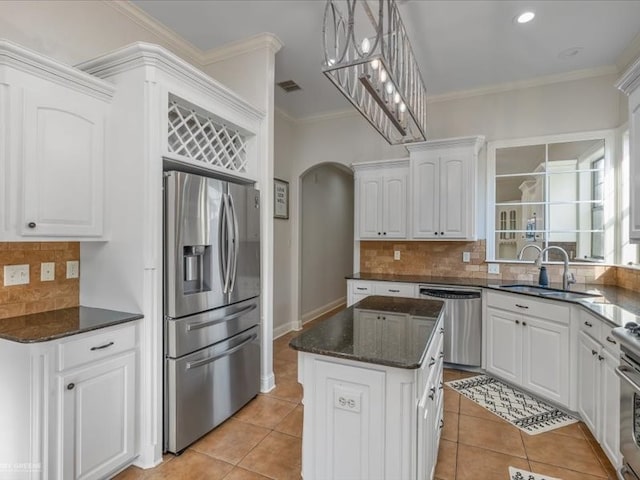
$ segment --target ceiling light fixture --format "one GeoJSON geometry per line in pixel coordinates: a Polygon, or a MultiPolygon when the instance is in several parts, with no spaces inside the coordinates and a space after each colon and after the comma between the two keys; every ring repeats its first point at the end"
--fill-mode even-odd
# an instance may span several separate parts
{"type": "Polygon", "coordinates": [[[391,145],[426,140],[426,89],[397,7],[394,0],[378,0],[375,14],[368,4],[376,3],[371,0],[327,0],[325,9],[323,31],[324,51],[323,72],[352,104],[391,145]],[[339,6],[344,6],[345,12],[340,11],[339,6]]]}
{"type": "Polygon", "coordinates": [[[526,11],[516,17],[516,22],[520,24],[528,23],[529,22],[533,20],[535,16],[535,13],[530,11],[526,11]]]}

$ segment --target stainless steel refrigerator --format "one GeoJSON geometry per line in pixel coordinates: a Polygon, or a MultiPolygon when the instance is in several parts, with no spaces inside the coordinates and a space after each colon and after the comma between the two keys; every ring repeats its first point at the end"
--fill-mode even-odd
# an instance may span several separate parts
{"type": "Polygon", "coordinates": [[[260,382],[260,209],[259,192],[252,187],[178,171],[165,172],[165,216],[164,340],[165,381],[164,386],[164,436],[165,450],[177,453],[221,423],[258,394],[260,382]]]}

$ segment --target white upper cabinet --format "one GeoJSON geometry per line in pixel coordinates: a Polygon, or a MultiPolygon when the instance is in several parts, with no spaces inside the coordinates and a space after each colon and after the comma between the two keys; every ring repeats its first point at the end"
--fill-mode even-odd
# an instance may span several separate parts
{"type": "Polygon", "coordinates": [[[0,172],[6,194],[1,200],[2,240],[70,239],[101,240],[105,239],[104,209],[105,125],[111,99],[114,92],[112,85],[77,70],[3,40],[0,44],[0,109],[3,121],[0,134],[4,144],[0,154],[0,172]]]}
{"type": "Polygon", "coordinates": [[[635,62],[623,75],[617,83],[617,87],[626,94],[628,95],[629,107],[629,137],[630,159],[630,229],[629,236],[631,241],[635,243],[640,243],[640,57],[635,62]]]}
{"type": "Polygon", "coordinates": [[[478,154],[484,143],[484,137],[476,136],[431,141],[407,145],[410,152],[410,170],[412,181],[412,228],[411,237],[415,239],[436,240],[475,240],[477,236],[477,206],[478,154]]]}
{"type": "Polygon", "coordinates": [[[371,162],[354,165],[356,186],[355,214],[356,230],[356,238],[363,239],[398,239],[407,238],[408,176],[409,171],[407,159],[381,162],[371,162]]]}

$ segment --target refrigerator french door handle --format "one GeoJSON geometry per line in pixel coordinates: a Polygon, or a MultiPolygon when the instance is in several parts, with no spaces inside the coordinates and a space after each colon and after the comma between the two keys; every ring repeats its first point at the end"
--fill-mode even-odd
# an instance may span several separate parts
{"type": "Polygon", "coordinates": [[[236,318],[245,314],[257,308],[256,303],[251,305],[243,308],[221,318],[199,323],[191,323],[187,325],[187,331],[191,331],[201,329],[213,325],[226,322],[236,318]]]}
{"type": "Polygon", "coordinates": [[[194,362],[188,362],[186,366],[187,370],[205,365],[210,363],[218,359],[222,358],[231,354],[239,350],[247,344],[256,339],[257,339],[258,335],[257,334],[253,334],[245,340],[241,342],[241,343],[222,353],[205,359],[194,362]]]}
{"type": "Polygon", "coordinates": [[[229,292],[232,292],[234,290],[237,273],[238,256],[239,248],[238,241],[239,243],[239,231],[237,217],[235,207],[232,196],[229,196],[230,209],[232,213],[233,225],[233,231],[234,237],[232,242],[233,248],[233,265],[231,277],[231,283],[229,288],[229,292]]]}
{"type": "Polygon", "coordinates": [[[233,229],[233,213],[231,196],[228,194],[222,194],[226,199],[226,211],[225,215],[226,225],[226,256],[227,254],[226,265],[225,293],[231,293],[233,286],[233,266],[232,268],[233,251],[232,247],[233,243],[231,238],[233,229]]]}
{"type": "Polygon", "coordinates": [[[221,274],[223,286],[223,293],[227,294],[228,288],[228,243],[227,241],[228,237],[226,217],[227,217],[227,206],[226,195],[223,193],[221,197],[221,205],[219,229],[219,257],[221,268],[221,274]]]}

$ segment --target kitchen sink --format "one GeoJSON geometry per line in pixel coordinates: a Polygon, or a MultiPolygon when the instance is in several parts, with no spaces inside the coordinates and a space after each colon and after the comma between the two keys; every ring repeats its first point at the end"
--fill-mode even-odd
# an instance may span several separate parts
{"type": "Polygon", "coordinates": [[[547,288],[547,287],[527,285],[518,285],[506,285],[500,286],[501,289],[514,292],[538,295],[544,297],[561,299],[566,300],[579,300],[587,298],[599,296],[599,294],[592,294],[588,293],[547,288]]]}

